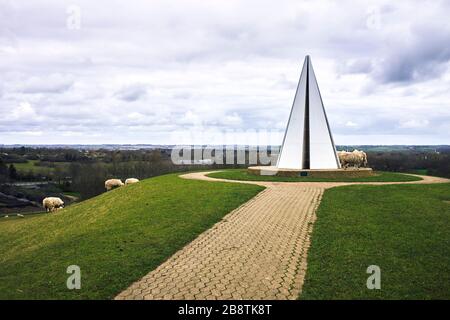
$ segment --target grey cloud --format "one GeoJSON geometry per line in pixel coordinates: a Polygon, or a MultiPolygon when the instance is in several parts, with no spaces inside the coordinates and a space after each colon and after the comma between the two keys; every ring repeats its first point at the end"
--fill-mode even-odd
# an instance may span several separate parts
{"type": "Polygon", "coordinates": [[[17,88],[18,91],[24,93],[60,93],[70,89],[74,82],[71,76],[65,76],[58,74],[53,74],[49,76],[42,76],[38,77],[34,76],[24,81],[24,83],[17,88]]]}
{"type": "Polygon", "coordinates": [[[287,89],[291,90],[296,88],[297,86],[297,82],[292,80],[289,80],[286,76],[285,74],[280,74],[276,80],[275,81],[274,86],[283,89],[287,89]]]}
{"type": "Polygon", "coordinates": [[[366,57],[349,60],[343,63],[338,64],[337,71],[342,74],[362,73],[367,74],[376,82],[381,84],[398,83],[405,83],[425,81],[439,77],[447,71],[446,63],[450,62],[450,29],[433,26],[415,25],[411,31],[411,37],[407,36],[403,39],[397,35],[392,39],[385,40],[386,49],[380,55],[369,58],[366,57]]]}
{"type": "Polygon", "coordinates": [[[119,99],[130,102],[138,100],[143,97],[147,94],[147,89],[145,85],[132,85],[134,86],[129,86],[123,89],[116,93],[116,95],[119,99]]]}
{"type": "Polygon", "coordinates": [[[373,1],[307,1],[287,0],[281,3],[271,1],[219,2],[211,7],[200,1],[177,1],[171,6],[165,1],[136,1],[132,3],[78,0],[82,15],[81,30],[66,29],[66,8],[73,2],[40,0],[25,2],[4,0],[0,9],[0,113],[16,116],[14,123],[4,121],[0,123],[3,134],[1,138],[15,142],[16,132],[42,132],[42,140],[56,139],[56,131],[67,132],[64,142],[89,141],[92,132],[104,135],[94,141],[124,142],[151,141],[170,136],[170,130],[183,130],[199,123],[221,129],[282,129],[287,121],[304,54],[311,54],[332,129],[342,136],[388,133],[394,135],[430,135],[430,141],[450,139],[448,127],[439,120],[450,118],[449,70],[444,68],[449,60],[448,44],[450,39],[447,21],[450,8],[439,4],[423,6],[420,0],[393,3],[387,0],[376,2],[378,9],[371,11],[373,1]],[[379,24],[369,28],[366,23],[370,12],[379,14],[379,24]],[[25,117],[29,112],[28,103],[35,112],[36,117],[25,117]]]}
{"type": "Polygon", "coordinates": [[[443,28],[435,28],[421,25],[415,27],[413,31],[413,39],[408,43],[402,45],[397,52],[392,52],[385,60],[380,62],[374,76],[382,82],[398,82],[421,81],[439,76],[446,71],[445,65],[450,59],[450,30],[443,28]]]}
{"type": "Polygon", "coordinates": [[[362,59],[349,60],[344,62],[340,64],[338,64],[338,72],[343,73],[351,74],[356,73],[370,73],[373,69],[372,61],[370,59],[364,58],[360,58],[362,59]]]}
{"type": "Polygon", "coordinates": [[[173,94],[173,98],[178,99],[188,99],[192,98],[192,94],[188,92],[178,92],[173,94]]]}

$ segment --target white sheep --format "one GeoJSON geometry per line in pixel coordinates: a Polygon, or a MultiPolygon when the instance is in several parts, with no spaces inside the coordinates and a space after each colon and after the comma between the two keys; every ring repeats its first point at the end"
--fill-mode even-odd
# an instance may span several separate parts
{"type": "Polygon", "coordinates": [[[357,150],[355,150],[352,152],[342,151],[338,152],[338,156],[342,167],[345,168],[352,166],[357,168],[362,166],[366,166],[367,164],[367,156],[365,152],[357,150]]]}
{"type": "Polygon", "coordinates": [[[139,179],[133,178],[129,178],[125,180],[125,185],[133,184],[139,182],[139,179]]]}
{"type": "Polygon", "coordinates": [[[122,181],[119,179],[110,179],[105,181],[105,187],[107,191],[109,191],[114,188],[123,186],[124,185],[122,181]]]}
{"type": "Polygon", "coordinates": [[[64,203],[60,198],[56,197],[47,197],[45,198],[44,198],[42,203],[47,212],[52,212],[60,208],[62,208],[64,207],[64,203]]]}

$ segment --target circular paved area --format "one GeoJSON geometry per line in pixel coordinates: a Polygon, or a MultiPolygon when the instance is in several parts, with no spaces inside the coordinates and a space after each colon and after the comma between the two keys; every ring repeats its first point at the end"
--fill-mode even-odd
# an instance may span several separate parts
{"type": "Polygon", "coordinates": [[[306,270],[306,262],[312,228],[316,218],[315,213],[324,190],[331,187],[354,184],[369,184],[373,185],[388,184],[437,183],[450,182],[448,179],[426,176],[421,176],[424,180],[409,182],[359,182],[355,183],[339,182],[270,182],[226,180],[207,177],[210,172],[198,172],[182,175],[181,178],[263,185],[267,188],[255,197],[228,214],[210,229],[204,232],[158,267],[118,295],[115,299],[296,299],[301,290],[306,270]]]}

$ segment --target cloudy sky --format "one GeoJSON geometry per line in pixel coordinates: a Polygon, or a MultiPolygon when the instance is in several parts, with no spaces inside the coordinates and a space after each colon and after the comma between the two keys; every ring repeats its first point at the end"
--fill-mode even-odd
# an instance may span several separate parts
{"type": "Polygon", "coordinates": [[[311,56],[336,144],[450,144],[450,1],[263,1],[209,1],[88,1],[52,1],[0,0],[0,144],[27,143],[35,144],[74,143],[151,143],[155,144],[198,143],[281,143],[304,57],[311,56]]]}

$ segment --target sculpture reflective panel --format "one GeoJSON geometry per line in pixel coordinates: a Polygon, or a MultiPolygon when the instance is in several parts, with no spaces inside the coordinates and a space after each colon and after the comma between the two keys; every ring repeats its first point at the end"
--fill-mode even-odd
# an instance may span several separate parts
{"type": "Polygon", "coordinates": [[[330,128],[311,61],[310,57],[306,55],[300,77],[281,148],[279,157],[277,163],[277,167],[281,169],[338,169],[340,166],[330,128]]]}

